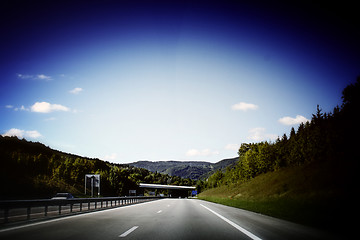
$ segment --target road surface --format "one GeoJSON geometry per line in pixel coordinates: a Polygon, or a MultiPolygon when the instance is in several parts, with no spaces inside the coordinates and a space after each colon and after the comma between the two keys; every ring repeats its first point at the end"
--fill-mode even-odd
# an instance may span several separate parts
{"type": "Polygon", "coordinates": [[[100,211],[69,216],[37,222],[29,222],[23,225],[15,226],[0,227],[0,239],[9,239],[13,240],[22,239],[49,239],[53,240],[60,239],[134,239],[204,239],[208,240],[213,239],[278,239],[330,239],[335,237],[311,228],[270,217],[239,209],[195,199],[164,199],[116,208],[100,211]]]}

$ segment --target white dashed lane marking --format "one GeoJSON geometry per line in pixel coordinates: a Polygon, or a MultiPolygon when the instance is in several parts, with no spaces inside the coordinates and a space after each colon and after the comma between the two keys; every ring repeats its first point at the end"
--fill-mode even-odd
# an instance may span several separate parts
{"type": "Polygon", "coordinates": [[[118,236],[122,238],[125,237],[138,228],[138,226],[135,226],[131,228],[122,234],[118,236]]]}

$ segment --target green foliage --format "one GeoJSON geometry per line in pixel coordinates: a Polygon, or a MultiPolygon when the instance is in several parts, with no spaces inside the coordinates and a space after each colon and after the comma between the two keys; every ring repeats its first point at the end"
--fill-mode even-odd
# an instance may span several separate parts
{"type": "Polygon", "coordinates": [[[0,199],[25,198],[47,198],[60,191],[71,192],[78,196],[83,196],[84,188],[84,180],[85,174],[100,174],[101,178],[101,196],[114,196],[127,195],[130,189],[136,189],[138,183],[151,183],[181,185],[195,185],[195,181],[174,176],[157,173],[153,173],[148,170],[131,166],[111,163],[102,161],[97,159],[86,158],[53,150],[40,143],[29,142],[25,140],[20,140],[16,137],[2,137],[0,134],[0,181],[2,184],[2,188],[0,192],[0,199]]]}
{"type": "Polygon", "coordinates": [[[318,104],[315,115],[314,113],[310,122],[301,123],[296,131],[292,127],[289,138],[284,134],[282,138],[278,138],[275,142],[245,143],[241,144],[238,152],[239,156],[239,160],[236,166],[228,169],[225,173],[217,172],[211,176],[204,182],[199,184],[203,189],[244,182],[249,180],[261,174],[278,170],[285,167],[294,166],[299,166],[313,162],[322,162],[326,161],[333,162],[337,162],[341,165],[356,169],[358,164],[357,160],[360,154],[356,151],[357,145],[353,139],[360,135],[360,129],[357,120],[358,109],[360,109],[360,76],[356,83],[348,86],[344,89],[342,98],[343,102],[341,108],[335,107],[333,113],[324,113],[318,104]]]}

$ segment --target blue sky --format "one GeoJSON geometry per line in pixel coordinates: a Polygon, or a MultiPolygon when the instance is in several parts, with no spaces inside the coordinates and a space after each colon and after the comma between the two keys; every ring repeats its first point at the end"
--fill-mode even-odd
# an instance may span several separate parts
{"type": "Polygon", "coordinates": [[[214,2],[191,2],[97,1],[3,1],[1,18],[0,95],[0,134],[17,136],[32,141],[38,141],[58,150],[119,163],[126,163],[141,160],[202,160],[214,162],[224,159],[237,156],[237,148],[241,143],[274,140],[302,122],[311,119],[318,103],[327,113],[341,102],[341,90],[359,76],[359,31],[350,14],[344,17],[345,7],[339,14],[337,6],[324,7],[300,3],[291,5],[275,4],[247,4],[228,1],[214,2]]]}

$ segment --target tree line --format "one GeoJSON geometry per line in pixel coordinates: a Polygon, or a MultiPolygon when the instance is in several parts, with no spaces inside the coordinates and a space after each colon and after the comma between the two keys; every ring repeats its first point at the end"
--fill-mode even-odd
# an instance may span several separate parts
{"type": "Polygon", "coordinates": [[[175,176],[170,176],[166,174],[154,173],[142,168],[138,168],[123,164],[119,164],[111,163],[96,159],[82,157],[54,150],[38,142],[31,142],[24,139],[21,140],[16,137],[6,137],[0,136],[0,180],[1,184],[0,191],[0,199],[37,198],[46,198],[50,197],[57,192],[71,192],[77,196],[84,197],[84,182],[85,174],[100,174],[102,196],[124,196],[129,194],[129,190],[136,189],[139,183],[169,184],[172,185],[195,185],[195,181],[175,176]]]}
{"type": "MultiPolygon", "coordinates": [[[[346,166],[347,169],[357,169],[358,165],[359,154],[357,141],[360,131],[358,120],[358,111],[360,108],[360,77],[358,77],[355,84],[351,84],[344,89],[342,93],[342,105],[334,108],[332,112],[328,113],[324,113],[318,105],[316,113],[312,115],[311,121],[305,123],[301,123],[296,130],[292,127],[289,137],[285,134],[274,142],[242,143],[238,151],[239,160],[236,166],[232,168],[228,168],[225,172],[218,171],[211,176],[205,181],[198,181],[197,185],[199,189],[204,189],[213,188],[218,186],[244,182],[261,174],[278,170],[285,167],[301,165],[316,161],[329,161],[340,166],[346,166]]],[[[342,173],[339,168],[339,177],[352,173],[342,173]]]]}

